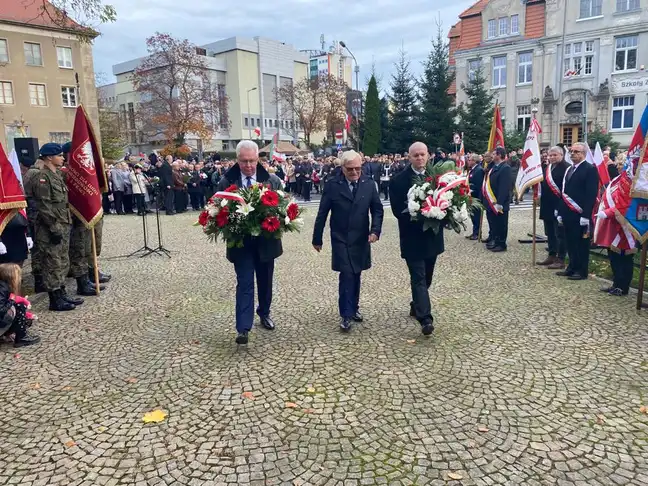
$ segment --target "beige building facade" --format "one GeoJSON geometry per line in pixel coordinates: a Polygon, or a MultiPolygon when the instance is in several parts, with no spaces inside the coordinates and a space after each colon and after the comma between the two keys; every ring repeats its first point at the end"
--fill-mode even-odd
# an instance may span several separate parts
{"type": "MultiPolygon", "coordinates": [[[[73,33],[51,26],[24,21],[9,12],[0,12],[0,125],[0,142],[9,152],[14,146],[14,138],[23,136],[36,137],[40,145],[49,142],[63,143],[71,139],[76,108],[81,102],[89,115],[98,135],[98,114],[92,48],[90,43],[81,43],[73,33]]],[[[27,11],[23,16],[30,16],[27,11]]]]}
{"type": "MultiPolygon", "coordinates": [[[[214,134],[211,140],[200,140],[191,134],[187,138],[187,144],[198,152],[232,151],[240,140],[249,138],[269,142],[277,133],[279,140],[295,142],[303,136],[303,132],[287,107],[282,106],[275,94],[277,88],[308,77],[309,57],[292,46],[279,41],[258,37],[253,38],[234,37],[201,46],[197,53],[205,56],[210,78],[218,87],[219,94],[227,99],[227,116],[214,121],[214,134]]],[[[164,145],[161,141],[145,140],[137,130],[135,113],[141,95],[135,92],[131,80],[132,74],[142,60],[141,58],[124,62],[113,66],[113,73],[116,77],[116,82],[99,88],[103,106],[109,106],[111,111],[119,113],[121,126],[127,131],[128,149],[131,153],[148,152],[164,145]]]]}

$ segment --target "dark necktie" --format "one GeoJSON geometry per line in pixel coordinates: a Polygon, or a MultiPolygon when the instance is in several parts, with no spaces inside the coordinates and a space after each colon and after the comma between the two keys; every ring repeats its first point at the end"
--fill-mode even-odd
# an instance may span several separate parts
{"type": "Polygon", "coordinates": [[[357,191],[357,182],[351,182],[351,188],[352,196],[354,199],[357,191]]]}
{"type": "Polygon", "coordinates": [[[567,173],[566,178],[567,181],[568,183],[572,176],[575,171],[575,167],[573,164],[569,169],[567,173]]]}
{"type": "Polygon", "coordinates": [[[246,179],[246,186],[247,188],[251,187],[252,182],[252,178],[251,176],[247,176],[246,179]]]}

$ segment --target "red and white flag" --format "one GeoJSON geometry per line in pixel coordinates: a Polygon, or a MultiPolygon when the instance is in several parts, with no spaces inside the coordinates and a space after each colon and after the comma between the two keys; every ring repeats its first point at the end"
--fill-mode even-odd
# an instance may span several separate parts
{"type": "Polygon", "coordinates": [[[100,149],[91,124],[83,107],[78,106],[76,113],[66,180],[68,189],[68,197],[70,209],[84,224],[88,228],[92,228],[103,215],[102,202],[102,192],[107,191],[107,183],[100,149]]]}
{"type": "Polygon", "coordinates": [[[456,164],[457,168],[461,171],[463,171],[465,167],[466,163],[465,158],[465,151],[464,146],[463,133],[462,132],[461,143],[456,164]]]}
{"type": "Polygon", "coordinates": [[[524,152],[520,162],[520,166],[515,184],[516,192],[520,198],[527,188],[536,184],[543,180],[543,176],[538,139],[539,135],[542,131],[540,126],[536,119],[532,119],[524,146],[524,152]]]}
{"type": "Polygon", "coordinates": [[[587,161],[595,165],[599,174],[599,180],[601,185],[607,185],[610,181],[609,172],[608,174],[607,166],[604,161],[604,157],[599,142],[597,142],[595,148],[594,153],[588,148],[587,161]]]}
{"type": "Polygon", "coordinates": [[[19,212],[23,214],[26,221],[27,217],[25,211],[27,204],[23,190],[10,161],[7,156],[1,144],[0,145],[0,233],[2,233],[7,225],[19,212]]]}

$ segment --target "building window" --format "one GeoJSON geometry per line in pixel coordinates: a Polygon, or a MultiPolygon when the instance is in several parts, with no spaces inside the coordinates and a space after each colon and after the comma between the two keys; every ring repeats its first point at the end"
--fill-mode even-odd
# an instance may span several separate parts
{"type": "Polygon", "coordinates": [[[593,75],[594,41],[588,41],[584,42],[578,42],[564,45],[564,64],[563,69],[565,78],[571,78],[576,76],[589,75],[593,75]]]}
{"type": "Polygon", "coordinates": [[[71,136],[70,132],[49,132],[50,143],[51,142],[53,143],[64,144],[71,140],[71,136]]]}
{"type": "Polygon", "coordinates": [[[516,13],[516,15],[512,15],[510,19],[510,32],[512,35],[515,34],[519,34],[519,17],[516,13]]]}
{"type": "Polygon", "coordinates": [[[505,36],[509,34],[509,19],[508,17],[504,17],[499,19],[499,36],[505,36]]]}
{"type": "Polygon", "coordinates": [[[492,87],[497,88],[506,87],[506,64],[507,60],[506,56],[501,56],[499,57],[493,57],[492,62],[493,62],[492,75],[492,87]]]}
{"type": "Polygon", "coordinates": [[[473,60],[468,62],[468,80],[473,82],[478,72],[481,68],[481,61],[479,60],[473,60]]]}
{"type": "Polygon", "coordinates": [[[612,121],[612,129],[633,129],[634,109],[634,96],[624,96],[622,97],[617,97],[613,98],[612,121]]]}
{"type": "Polygon", "coordinates": [[[7,40],[5,39],[0,39],[0,62],[4,63],[8,63],[9,61],[9,56],[7,40]]]}
{"type": "Polygon", "coordinates": [[[244,120],[244,127],[248,127],[249,125],[248,121],[248,117],[245,117],[244,120]]]}
{"type": "Polygon", "coordinates": [[[623,12],[627,12],[641,9],[640,8],[640,0],[616,0],[616,11],[620,13],[623,12]]]}
{"type": "Polygon", "coordinates": [[[130,130],[135,130],[136,128],[135,121],[134,104],[130,101],[128,104],[128,125],[130,130]]]}
{"type": "Polygon", "coordinates": [[[580,0],[580,19],[601,16],[602,14],[602,0],[580,0]]]}
{"type": "Polygon", "coordinates": [[[12,89],[12,83],[7,81],[0,81],[0,104],[14,104],[12,89]]]}
{"type": "Polygon", "coordinates": [[[633,70],[637,68],[637,51],[638,35],[632,35],[630,36],[616,37],[615,64],[615,71],[633,70]]]}
{"type": "Polygon", "coordinates": [[[530,53],[522,53],[518,55],[518,84],[523,84],[532,83],[532,75],[533,53],[529,52],[530,53]]]}
{"type": "Polygon", "coordinates": [[[277,119],[274,119],[274,128],[277,128],[278,127],[278,123],[277,119]]]}
{"type": "Polygon", "coordinates": [[[30,102],[32,106],[47,106],[46,88],[44,84],[29,83],[29,90],[30,102]]]}
{"type": "Polygon", "coordinates": [[[488,37],[489,39],[497,37],[497,21],[494,19],[492,19],[488,21],[488,37]]]}
{"type": "Polygon", "coordinates": [[[57,46],[56,51],[57,49],[57,56],[58,66],[61,68],[73,68],[72,57],[72,49],[69,47],[65,47],[57,46]]]}
{"type": "Polygon", "coordinates": [[[268,126],[267,121],[269,120],[265,119],[264,120],[264,128],[267,128],[268,126]]]}
{"type": "Polygon", "coordinates": [[[529,129],[531,121],[531,105],[525,105],[523,106],[518,106],[517,111],[517,129],[518,131],[526,133],[529,129]]]}
{"type": "Polygon", "coordinates": [[[227,129],[229,128],[227,96],[226,91],[226,84],[218,84],[217,87],[218,104],[219,120],[219,125],[221,129],[227,129]]]}
{"type": "Polygon", "coordinates": [[[64,86],[61,89],[62,99],[62,103],[64,107],[77,107],[76,87],[64,86]]]}
{"type": "Polygon", "coordinates": [[[24,52],[26,63],[27,65],[36,66],[41,66],[43,65],[42,61],[41,48],[40,44],[34,43],[24,42],[24,52]]]}

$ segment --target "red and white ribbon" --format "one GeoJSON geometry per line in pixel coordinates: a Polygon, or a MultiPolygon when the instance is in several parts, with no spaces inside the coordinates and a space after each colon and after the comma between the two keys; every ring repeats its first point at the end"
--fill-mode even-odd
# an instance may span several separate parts
{"type": "Polygon", "coordinates": [[[242,204],[245,203],[245,199],[241,196],[238,194],[230,192],[220,191],[222,192],[217,192],[214,197],[221,199],[225,199],[229,200],[236,201],[242,204]]]}
{"type": "Polygon", "coordinates": [[[552,176],[551,165],[552,164],[549,164],[546,171],[546,175],[545,178],[550,189],[554,194],[555,196],[560,197],[561,197],[561,193],[560,189],[555,182],[552,176]]]}

